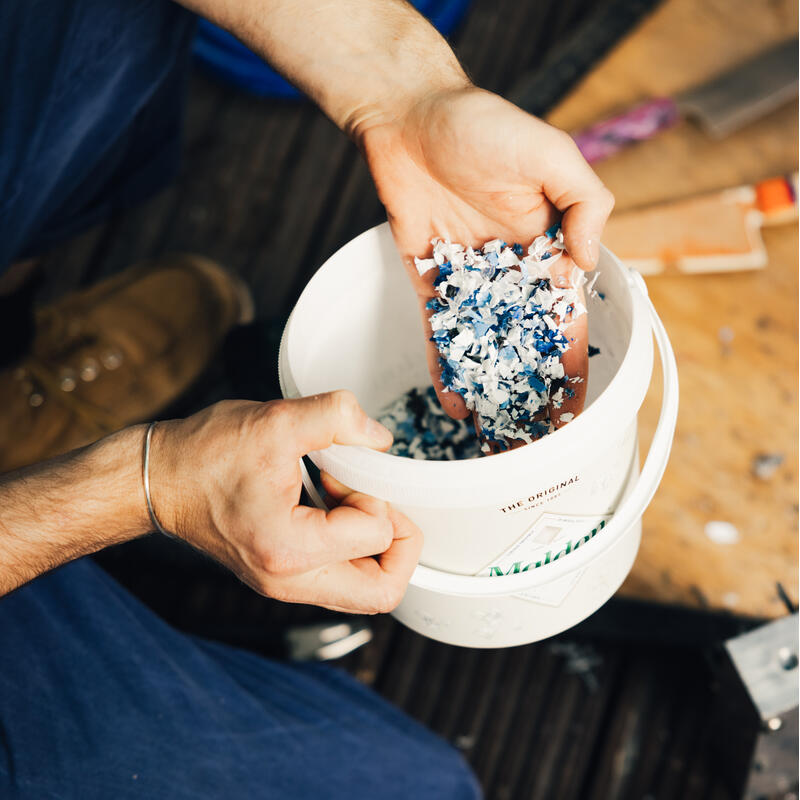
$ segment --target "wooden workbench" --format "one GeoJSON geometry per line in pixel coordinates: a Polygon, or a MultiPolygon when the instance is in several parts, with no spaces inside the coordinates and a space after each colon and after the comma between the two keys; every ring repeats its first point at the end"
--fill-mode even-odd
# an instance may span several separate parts
{"type": "MultiPolygon", "coordinates": [[[[787,611],[775,588],[778,581],[797,602],[797,360],[797,226],[792,224],[764,231],[770,261],[766,271],[697,276],[666,275],[647,279],[650,295],[670,335],[679,365],[681,407],[671,460],[658,493],[645,516],[643,542],[637,562],[620,594],[643,599],[772,618],[787,611]],[[738,541],[726,545],[710,540],[704,529],[709,521],[730,521],[738,531],[738,541]],[[755,477],[751,468],[758,454],[781,454],[784,463],[767,479],[755,477]]],[[[550,122],[573,131],[648,97],[673,94],[698,82],[797,32],[797,6],[787,0],[754,3],[744,0],[669,0],[628,37],[549,115],[550,122]]],[[[758,180],[797,169],[797,106],[794,102],[722,141],[713,141],[688,122],[596,166],[597,172],[615,194],[621,210],[758,180]]],[[[640,418],[644,445],[652,434],[659,410],[659,379],[655,380],[640,418]]]]}

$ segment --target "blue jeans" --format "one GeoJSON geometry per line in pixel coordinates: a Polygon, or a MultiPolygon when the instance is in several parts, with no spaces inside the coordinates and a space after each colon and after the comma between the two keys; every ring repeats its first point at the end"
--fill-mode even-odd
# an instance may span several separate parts
{"type": "Polygon", "coordinates": [[[390,800],[473,800],[481,795],[466,764],[454,749],[341,671],[328,666],[274,662],[245,651],[182,634],[163,622],[87,558],[56,570],[0,600],[0,798],[107,800],[148,799],[248,798],[337,800],[347,798],[390,800]]]}
{"type": "Polygon", "coordinates": [[[150,195],[174,175],[177,166],[181,117],[189,68],[194,16],[170,0],[1,0],[0,5],[0,257],[0,274],[13,261],[41,254],[44,250],[150,195]]]}

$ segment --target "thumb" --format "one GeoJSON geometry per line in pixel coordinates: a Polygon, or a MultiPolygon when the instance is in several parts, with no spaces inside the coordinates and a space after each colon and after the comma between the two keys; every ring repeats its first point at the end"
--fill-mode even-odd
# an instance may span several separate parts
{"type": "Polygon", "coordinates": [[[391,432],[381,424],[368,416],[360,406],[355,396],[347,390],[336,391],[288,401],[292,406],[293,442],[299,457],[311,451],[324,449],[333,444],[363,446],[379,450],[386,450],[391,446],[393,439],[391,432]]]}
{"type": "Polygon", "coordinates": [[[587,163],[574,143],[567,135],[563,134],[557,158],[550,160],[551,172],[543,181],[544,192],[548,199],[562,214],[562,227],[566,249],[579,268],[589,271],[595,268],[599,254],[599,245],[604,227],[614,205],[614,197],[587,163]]]}

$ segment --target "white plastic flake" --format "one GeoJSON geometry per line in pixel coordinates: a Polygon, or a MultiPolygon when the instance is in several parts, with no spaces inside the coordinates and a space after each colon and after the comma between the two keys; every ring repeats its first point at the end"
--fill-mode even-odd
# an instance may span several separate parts
{"type": "MultiPolygon", "coordinates": [[[[581,382],[583,378],[565,376],[561,356],[571,345],[564,332],[567,323],[587,312],[577,290],[586,282],[582,271],[573,269],[571,286],[559,287],[550,284],[550,267],[564,252],[563,235],[557,225],[532,242],[526,254],[521,245],[510,245],[496,238],[477,249],[438,239],[433,240],[433,259],[415,259],[420,275],[436,266],[439,272],[434,281],[435,297],[428,303],[433,339],[439,352],[444,389],[462,394],[468,409],[476,412],[486,450],[490,441],[504,449],[514,440],[530,441],[552,431],[552,424],[544,412],[549,405],[560,409],[566,398],[575,395],[568,385],[581,382]]],[[[560,415],[560,422],[569,422],[575,415],[566,412],[560,415]]]]}

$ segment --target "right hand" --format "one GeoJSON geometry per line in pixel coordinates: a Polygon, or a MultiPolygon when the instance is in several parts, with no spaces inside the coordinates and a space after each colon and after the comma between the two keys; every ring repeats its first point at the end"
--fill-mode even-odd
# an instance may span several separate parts
{"type": "Polygon", "coordinates": [[[422,548],[422,533],[412,522],[384,501],[354,491],[343,498],[336,508],[328,512],[298,504],[302,487],[299,457],[336,443],[386,450],[393,440],[389,431],[366,415],[350,392],[338,391],[306,398],[268,402],[224,401],[183,420],[160,423],[153,433],[150,470],[151,495],[157,517],[164,528],[227,566],[257,592],[283,601],[318,605],[340,611],[359,613],[380,613],[392,610],[402,598],[422,548]]]}
{"type": "MultiPolygon", "coordinates": [[[[420,303],[430,375],[442,407],[453,418],[462,419],[470,415],[460,394],[444,391],[437,347],[430,340],[431,332],[426,304],[434,294],[435,269],[419,277],[412,257],[429,257],[433,236],[476,247],[496,237],[526,246],[555,222],[561,220],[569,258],[561,257],[550,274],[553,279],[570,275],[573,264],[586,271],[594,269],[598,260],[600,236],[614,200],[567,134],[526,113],[497,95],[457,81],[456,88],[421,96],[398,116],[372,115],[354,131],[365,154],[380,197],[385,206],[397,246],[420,303]]],[[[570,326],[566,334],[576,340],[562,359],[567,375],[587,377],[587,334],[585,316],[570,326]]],[[[583,406],[585,383],[571,386],[577,395],[560,409],[550,409],[550,417],[558,428],[563,412],[579,413],[583,406]]]]}

